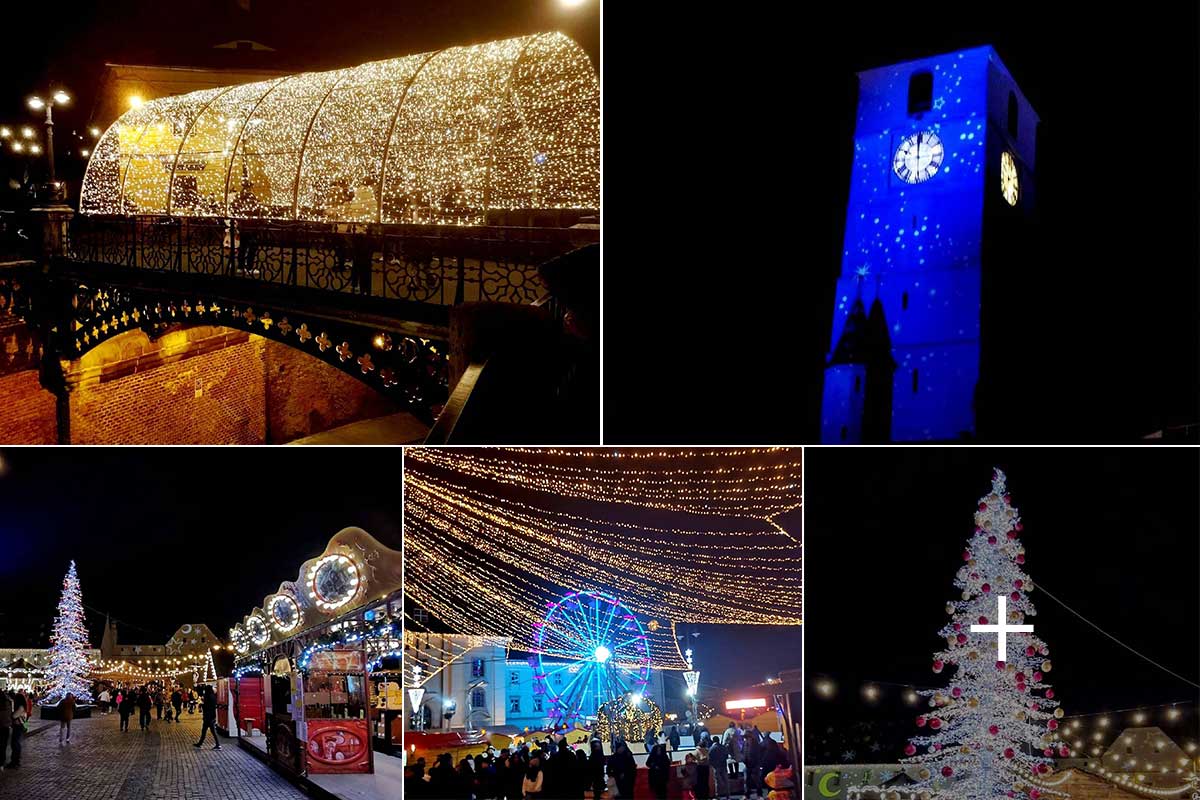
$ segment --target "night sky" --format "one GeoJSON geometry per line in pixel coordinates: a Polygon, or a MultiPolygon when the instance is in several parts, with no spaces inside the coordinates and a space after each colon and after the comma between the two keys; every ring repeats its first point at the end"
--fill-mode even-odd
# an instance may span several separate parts
{"type": "MultiPolygon", "coordinates": [[[[952,583],[973,526],[976,502],[989,491],[993,465],[1007,472],[1009,493],[1024,522],[1025,570],[1059,599],[1125,643],[1194,682],[1200,682],[1200,589],[1195,578],[1200,567],[1200,453],[1193,449],[878,449],[849,451],[827,448],[806,451],[806,678],[831,677],[839,687],[833,703],[807,694],[806,725],[812,745],[831,727],[840,731],[856,720],[877,727],[898,720],[902,736],[914,735],[913,712],[898,701],[905,685],[929,688],[946,685],[946,676],[931,672],[932,655],[943,643],[936,633],[945,622],[944,603],[959,596],[952,583]],[[877,707],[862,703],[859,689],[867,681],[879,682],[884,695],[877,707]]],[[[1067,716],[1200,699],[1200,690],[1158,670],[1091,629],[1036,589],[1030,596],[1038,612],[1032,620],[1038,636],[1049,645],[1054,668],[1046,677],[1062,700],[1067,716]]],[[[1200,718],[1194,710],[1180,723],[1193,739],[1200,733],[1200,718]]]]}
{"type": "Polygon", "coordinates": [[[99,647],[106,611],[120,622],[120,641],[129,644],[164,644],[182,623],[205,623],[220,637],[285,580],[295,580],[302,562],[320,554],[333,535],[346,526],[359,526],[390,547],[400,548],[400,451],[392,448],[196,448],[10,448],[0,450],[5,467],[0,479],[0,581],[6,602],[0,603],[0,646],[49,647],[48,635],[69,561],[75,559],[93,647],[99,647]]]}
{"type": "Polygon", "coordinates": [[[839,267],[853,147],[856,71],[980,44],[992,44],[1043,121],[1037,180],[1043,243],[1024,266],[1030,275],[1021,306],[1005,310],[1023,321],[1002,366],[1006,380],[1023,387],[1009,414],[1027,433],[1020,441],[1131,441],[1166,424],[1200,420],[1200,284],[1198,277],[1198,14],[1195,3],[1111,11],[1097,6],[1049,13],[1045,3],[822,3],[810,9],[746,5],[739,14],[694,5],[653,26],[640,25],[611,6],[605,25],[611,52],[638,54],[606,62],[606,307],[606,442],[812,442],[818,438],[821,377],[829,342],[834,282],[839,267]]]}

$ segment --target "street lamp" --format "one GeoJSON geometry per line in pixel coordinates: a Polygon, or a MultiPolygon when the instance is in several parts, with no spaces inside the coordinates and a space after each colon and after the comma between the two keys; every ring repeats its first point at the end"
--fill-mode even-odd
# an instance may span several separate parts
{"type": "Polygon", "coordinates": [[[46,147],[49,169],[49,181],[53,191],[55,199],[59,199],[58,189],[55,171],[53,139],[53,124],[52,109],[56,104],[60,106],[67,104],[71,99],[69,95],[60,89],[54,92],[48,101],[36,96],[29,98],[28,105],[33,111],[39,111],[44,108],[46,113],[44,124],[46,129],[47,143],[46,147]]]}

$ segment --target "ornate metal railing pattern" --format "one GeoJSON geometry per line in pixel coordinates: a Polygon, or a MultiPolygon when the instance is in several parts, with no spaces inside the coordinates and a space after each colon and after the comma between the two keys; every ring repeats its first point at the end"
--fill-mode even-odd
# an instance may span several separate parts
{"type": "Polygon", "coordinates": [[[583,244],[598,241],[599,231],[586,229],[258,222],[237,219],[78,215],[71,225],[70,252],[74,259],[158,271],[233,277],[282,285],[442,305],[482,300],[529,304],[542,298],[547,293],[537,265],[583,244]]]}

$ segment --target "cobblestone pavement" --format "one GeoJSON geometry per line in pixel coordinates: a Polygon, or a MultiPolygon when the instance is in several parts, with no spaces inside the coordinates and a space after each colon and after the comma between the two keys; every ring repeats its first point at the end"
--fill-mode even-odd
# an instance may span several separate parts
{"type": "MultiPolygon", "coordinates": [[[[57,722],[24,739],[21,768],[0,772],[0,798],[28,800],[208,800],[288,800],[307,796],[248,753],[239,748],[235,739],[222,739],[222,750],[213,751],[211,733],[202,749],[193,748],[201,727],[200,713],[190,716],[185,711],[182,724],[153,719],[149,732],[138,729],[136,713],[130,720],[130,731],[120,733],[118,714],[102,715],[72,722],[72,743],[59,746],[57,722]]],[[[34,719],[35,728],[47,723],[34,719]]]]}

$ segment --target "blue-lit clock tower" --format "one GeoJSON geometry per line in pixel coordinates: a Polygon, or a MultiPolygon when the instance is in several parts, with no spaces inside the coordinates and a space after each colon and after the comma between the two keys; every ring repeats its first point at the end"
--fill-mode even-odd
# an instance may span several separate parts
{"type": "Polygon", "coordinates": [[[854,155],[840,275],[837,284],[829,359],[825,372],[822,411],[822,443],[954,440],[977,437],[980,409],[987,406],[988,369],[1003,359],[999,316],[1020,314],[1020,308],[993,308],[995,276],[1020,267],[1022,239],[1033,209],[1037,116],[992,48],[987,46],[860,72],[854,155]]]}

